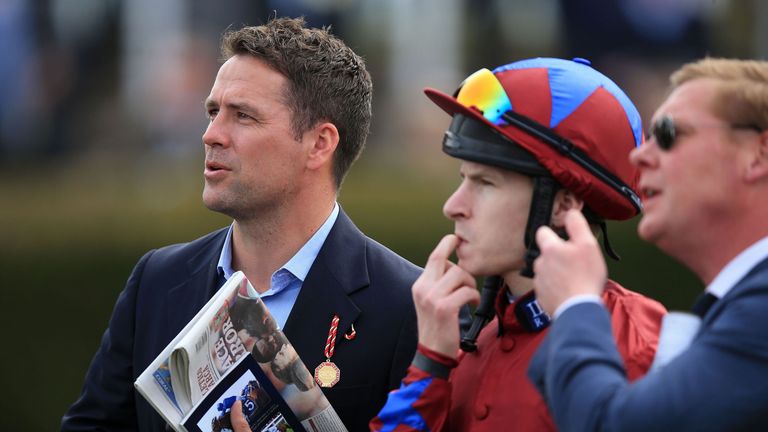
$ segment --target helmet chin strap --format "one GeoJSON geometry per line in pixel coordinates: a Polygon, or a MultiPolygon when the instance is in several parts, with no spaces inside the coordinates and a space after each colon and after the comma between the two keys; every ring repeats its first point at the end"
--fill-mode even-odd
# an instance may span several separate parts
{"type": "Polygon", "coordinates": [[[527,249],[525,255],[525,267],[519,272],[522,276],[530,278],[534,277],[533,264],[534,260],[539,256],[540,251],[535,240],[535,234],[539,227],[550,225],[555,196],[560,187],[554,178],[547,176],[536,176],[532,178],[534,182],[532,200],[527,225],[525,229],[524,243],[527,249]]]}
{"type": "Polygon", "coordinates": [[[460,344],[460,348],[466,352],[473,352],[477,351],[477,346],[476,341],[480,332],[493,318],[495,314],[494,304],[499,291],[502,287],[504,282],[502,278],[494,275],[486,277],[482,286],[480,303],[474,312],[470,329],[461,337],[460,344]]]}
{"type": "Polygon", "coordinates": [[[582,212],[589,224],[598,226],[601,229],[604,250],[609,257],[617,261],[621,260],[620,256],[617,253],[612,247],[609,240],[608,235],[606,222],[592,211],[589,207],[585,207],[582,212]]]}
{"type": "MultiPolygon", "coordinates": [[[[525,266],[519,273],[525,277],[534,278],[533,263],[540,253],[538,246],[535,240],[535,233],[541,226],[550,225],[555,196],[560,187],[552,177],[542,176],[533,177],[534,183],[532,201],[528,220],[525,232],[524,243],[527,249],[525,255],[525,266]]],[[[586,206],[582,211],[590,225],[597,225],[602,233],[603,246],[607,255],[611,258],[618,261],[620,257],[614,250],[609,242],[606,223],[586,206]]],[[[562,238],[567,239],[567,233],[561,228],[554,231],[562,238]]]]}

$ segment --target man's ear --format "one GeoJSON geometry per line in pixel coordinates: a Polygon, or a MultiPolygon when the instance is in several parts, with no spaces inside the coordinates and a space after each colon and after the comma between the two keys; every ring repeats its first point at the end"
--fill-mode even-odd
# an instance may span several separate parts
{"type": "Polygon", "coordinates": [[[333,155],[338,145],[340,139],[338,130],[334,124],[329,122],[322,122],[306,133],[304,138],[310,140],[310,145],[307,161],[307,169],[315,170],[331,162],[329,166],[332,166],[333,155]]]}
{"type": "Polygon", "coordinates": [[[583,200],[578,197],[569,190],[565,189],[561,189],[556,193],[553,205],[551,219],[553,228],[563,228],[565,225],[565,216],[570,209],[582,210],[584,206],[583,200]]]}
{"type": "Polygon", "coordinates": [[[759,137],[759,141],[755,149],[750,156],[749,164],[745,172],[745,180],[750,183],[764,179],[768,179],[768,130],[760,132],[759,137]]]}

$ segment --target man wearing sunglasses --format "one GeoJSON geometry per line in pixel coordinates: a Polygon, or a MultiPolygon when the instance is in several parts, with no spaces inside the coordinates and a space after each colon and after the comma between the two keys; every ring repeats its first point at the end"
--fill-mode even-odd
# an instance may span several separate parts
{"type": "MultiPolygon", "coordinates": [[[[443,142],[443,152],[461,160],[461,184],[444,205],[444,214],[455,222],[455,233],[444,237],[432,253],[422,275],[412,287],[418,316],[419,350],[400,389],[391,393],[385,407],[371,423],[372,430],[488,431],[511,430],[537,431],[555,429],[542,399],[526,377],[528,362],[547,332],[549,317],[542,311],[533,294],[532,264],[539,251],[532,237],[541,225],[561,230],[568,210],[580,210],[589,218],[595,232],[602,231],[607,253],[616,257],[606,238],[605,219],[626,220],[641,212],[641,202],[634,191],[636,172],[626,156],[643,141],[640,117],[630,100],[614,83],[581,59],[567,60],[540,58],[511,63],[493,70],[483,69],[468,77],[453,97],[430,88],[425,91],[428,97],[453,118],[443,142]],[[473,325],[460,342],[455,316],[461,305],[480,302],[473,325]],[[486,276],[482,296],[475,290],[475,277],[486,276]],[[457,265],[448,260],[454,250],[458,258],[457,265]]],[[[602,298],[611,313],[613,325],[630,380],[644,375],[654,357],[663,306],[607,280],[602,298]]]]}
{"type": "Polygon", "coordinates": [[[655,114],[651,138],[631,153],[631,163],[640,170],[639,186],[644,196],[645,213],[638,227],[639,235],[689,267],[707,286],[694,308],[702,319],[687,348],[659,368],[631,385],[627,382],[616,347],[610,335],[610,317],[596,299],[601,294],[606,267],[584,219],[575,212],[565,218],[570,241],[564,241],[545,227],[536,236],[542,253],[534,265],[536,293],[543,308],[557,318],[530,366],[530,375],[545,398],[558,426],[565,430],[601,430],[646,431],[650,430],[699,431],[768,430],[768,227],[768,62],[708,58],[686,65],[671,76],[673,91],[655,114]]]}

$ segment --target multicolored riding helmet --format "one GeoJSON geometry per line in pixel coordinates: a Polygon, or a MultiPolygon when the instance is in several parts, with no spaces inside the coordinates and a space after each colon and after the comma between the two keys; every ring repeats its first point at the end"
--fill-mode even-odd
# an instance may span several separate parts
{"type": "MultiPolygon", "coordinates": [[[[474,120],[466,123],[482,123],[510,142],[506,149],[489,148],[483,140],[463,139],[461,130],[448,131],[442,147],[446,153],[457,158],[514,169],[518,167],[525,173],[520,150],[529,155],[564,187],[578,195],[594,213],[605,219],[624,220],[641,213],[642,205],[636,192],[638,173],[627,157],[631,150],[641,145],[643,138],[641,119],[637,109],[622,90],[606,76],[591,67],[588,61],[581,59],[567,60],[552,58],[535,58],[512,63],[490,70],[482,69],[469,76],[452,96],[430,88],[425,89],[425,94],[441,108],[452,116],[459,115],[474,120]]],[[[461,124],[451,127],[462,128],[461,124]]]]}

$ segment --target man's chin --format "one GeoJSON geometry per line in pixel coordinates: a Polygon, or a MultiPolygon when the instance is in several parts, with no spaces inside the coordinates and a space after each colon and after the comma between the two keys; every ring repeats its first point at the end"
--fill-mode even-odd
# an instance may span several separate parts
{"type": "Polygon", "coordinates": [[[463,269],[469,271],[467,268],[469,264],[469,262],[465,259],[460,256],[457,256],[457,259],[456,264],[463,269]]]}
{"type": "Polygon", "coordinates": [[[234,218],[234,209],[229,201],[221,198],[220,196],[213,193],[207,193],[204,190],[202,200],[206,208],[212,211],[220,213],[234,218]]]}
{"type": "Polygon", "coordinates": [[[206,208],[213,211],[219,211],[215,209],[217,209],[220,204],[220,201],[215,193],[209,189],[208,185],[206,184],[203,191],[202,196],[202,201],[206,208]]]}
{"type": "Polygon", "coordinates": [[[655,243],[658,239],[659,235],[658,228],[657,224],[655,224],[653,219],[646,215],[641,218],[637,226],[638,236],[643,240],[650,243],[655,243]]]}
{"type": "Polygon", "coordinates": [[[463,259],[459,257],[457,261],[457,265],[464,270],[469,273],[474,277],[478,277],[483,271],[482,266],[477,265],[477,263],[465,258],[463,259]]]}
{"type": "Polygon", "coordinates": [[[203,200],[203,203],[207,209],[216,212],[228,215],[227,207],[220,203],[221,202],[203,200]]]}
{"type": "Polygon", "coordinates": [[[484,262],[474,262],[467,259],[463,259],[459,258],[456,264],[475,278],[485,278],[491,276],[498,276],[505,277],[510,271],[513,273],[519,273],[519,270],[522,269],[522,263],[518,266],[511,266],[503,268],[494,267],[490,267],[484,262]]]}

